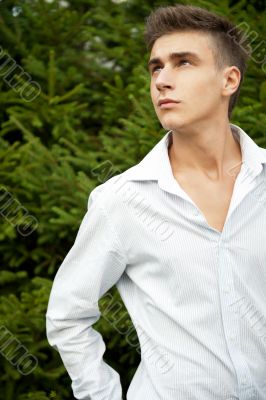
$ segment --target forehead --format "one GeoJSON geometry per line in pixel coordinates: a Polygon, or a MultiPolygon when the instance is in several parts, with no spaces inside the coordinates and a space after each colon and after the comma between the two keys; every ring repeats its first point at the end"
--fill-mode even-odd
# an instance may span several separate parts
{"type": "Polygon", "coordinates": [[[211,38],[208,34],[203,32],[188,31],[186,32],[175,32],[168,34],[162,36],[156,40],[151,50],[150,57],[151,58],[157,57],[162,59],[167,57],[169,53],[174,52],[185,52],[187,51],[196,53],[202,60],[209,61],[213,61],[213,43],[211,38]]]}

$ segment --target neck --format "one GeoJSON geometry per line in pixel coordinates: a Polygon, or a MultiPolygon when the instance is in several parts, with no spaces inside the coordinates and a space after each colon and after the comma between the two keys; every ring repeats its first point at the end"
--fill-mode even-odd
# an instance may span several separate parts
{"type": "Polygon", "coordinates": [[[234,137],[229,122],[219,126],[210,126],[199,129],[183,130],[172,130],[168,149],[169,159],[174,173],[188,173],[192,172],[213,181],[220,181],[228,177],[228,171],[237,166],[241,167],[242,157],[240,144],[234,137]]]}

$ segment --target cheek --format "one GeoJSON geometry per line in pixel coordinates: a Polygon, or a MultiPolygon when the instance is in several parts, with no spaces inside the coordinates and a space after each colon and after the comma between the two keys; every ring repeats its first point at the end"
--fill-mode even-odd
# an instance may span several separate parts
{"type": "Polygon", "coordinates": [[[216,108],[220,100],[219,99],[218,94],[215,87],[211,87],[207,85],[203,85],[202,83],[193,88],[192,92],[187,93],[189,97],[186,97],[186,98],[189,104],[190,102],[191,107],[195,112],[206,109],[210,109],[214,107],[216,108]]]}
{"type": "Polygon", "coordinates": [[[219,91],[218,82],[217,77],[213,76],[210,72],[206,71],[205,73],[196,79],[194,87],[196,97],[195,100],[203,101],[205,98],[206,100],[216,98],[219,91]]]}
{"type": "Polygon", "coordinates": [[[155,86],[154,85],[150,85],[150,95],[153,102],[154,104],[154,102],[157,98],[158,96],[158,92],[155,86]]]}

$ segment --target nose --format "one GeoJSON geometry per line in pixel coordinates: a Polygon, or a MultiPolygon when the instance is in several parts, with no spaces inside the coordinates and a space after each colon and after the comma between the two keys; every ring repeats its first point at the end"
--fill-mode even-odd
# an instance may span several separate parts
{"type": "Polygon", "coordinates": [[[155,83],[157,90],[161,91],[162,90],[166,88],[169,89],[169,88],[173,88],[174,84],[173,83],[173,77],[170,70],[165,67],[163,68],[162,68],[158,74],[155,83]]]}

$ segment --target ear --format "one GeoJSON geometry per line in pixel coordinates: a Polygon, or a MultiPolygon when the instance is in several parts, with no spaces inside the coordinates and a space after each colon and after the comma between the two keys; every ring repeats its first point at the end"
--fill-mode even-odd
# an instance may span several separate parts
{"type": "Polygon", "coordinates": [[[239,86],[241,78],[241,73],[238,67],[234,66],[231,66],[224,69],[223,76],[222,85],[223,83],[222,90],[222,94],[225,96],[230,96],[235,92],[236,92],[239,86]]]}

